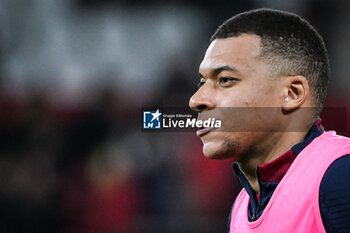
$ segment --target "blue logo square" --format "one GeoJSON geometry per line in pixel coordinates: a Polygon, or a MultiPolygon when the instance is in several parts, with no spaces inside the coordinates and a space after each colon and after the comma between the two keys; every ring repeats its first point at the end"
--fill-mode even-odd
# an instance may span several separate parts
{"type": "Polygon", "coordinates": [[[163,114],[159,112],[159,109],[156,110],[158,111],[144,111],[143,114],[143,128],[146,129],[160,129],[161,127],[161,116],[163,114]]]}

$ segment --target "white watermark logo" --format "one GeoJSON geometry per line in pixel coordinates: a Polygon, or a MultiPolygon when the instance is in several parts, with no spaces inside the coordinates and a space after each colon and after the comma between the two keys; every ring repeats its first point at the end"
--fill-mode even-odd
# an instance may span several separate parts
{"type": "Polygon", "coordinates": [[[170,113],[162,113],[159,109],[151,111],[143,111],[143,129],[147,130],[150,129],[187,129],[185,128],[192,129],[206,127],[220,128],[222,123],[221,121],[214,118],[209,118],[204,120],[198,119],[191,114],[174,113],[168,114],[170,113]]]}
{"type": "Polygon", "coordinates": [[[171,118],[165,119],[167,118],[163,118],[163,127],[166,128],[172,128],[170,127],[177,128],[175,127],[184,128],[194,128],[209,127],[220,128],[221,126],[221,121],[214,118],[210,118],[206,120],[198,120],[195,118],[191,118],[193,119],[188,118],[185,120],[174,120],[171,118]]]}
{"type": "Polygon", "coordinates": [[[160,129],[161,127],[161,122],[160,118],[162,114],[162,113],[159,112],[159,109],[156,110],[158,111],[144,111],[143,114],[143,128],[146,129],[160,129]]]}

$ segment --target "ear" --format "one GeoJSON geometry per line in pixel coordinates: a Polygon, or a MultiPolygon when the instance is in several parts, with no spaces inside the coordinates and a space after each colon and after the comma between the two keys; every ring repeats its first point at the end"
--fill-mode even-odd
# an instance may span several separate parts
{"type": "Polygon", "coordinates": [[[308,82],[304,76],[299,75],[297,76],[288,76],[284,78],[284,84],[285,86],[283,90],[283,94],[282,107],[283,111],[292,111],[302,106],[304,102],[308,99],[310,94],[308,82]]]}

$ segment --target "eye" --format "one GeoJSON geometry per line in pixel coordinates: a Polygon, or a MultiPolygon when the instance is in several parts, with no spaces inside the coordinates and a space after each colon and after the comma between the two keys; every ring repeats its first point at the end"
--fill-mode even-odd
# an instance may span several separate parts
{"type": "Polygon", "coordinates": [[[225,87],[232,86],[230,85],[234,84],[234,82],[238,80],[238,79],[230,77],[222,77],[220,78],[219,79],[219,85],[225,87]]]}

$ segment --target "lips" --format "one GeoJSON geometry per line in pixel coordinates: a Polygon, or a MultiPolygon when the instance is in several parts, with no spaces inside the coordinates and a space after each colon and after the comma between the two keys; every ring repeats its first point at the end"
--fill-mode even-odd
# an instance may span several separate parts
{"type": "Polygon", "coordinates": [[[205,127],[207,128],[203,128],[196,131],[196,135],[200,137],[201,137],[208,133],[212,130],[216,128],[214,127],[205,127]]]}

